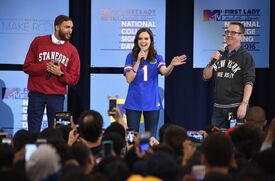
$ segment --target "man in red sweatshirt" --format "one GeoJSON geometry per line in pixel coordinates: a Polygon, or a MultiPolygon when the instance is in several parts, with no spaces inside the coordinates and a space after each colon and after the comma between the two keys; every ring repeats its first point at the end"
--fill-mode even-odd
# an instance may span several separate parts
{"type": "Polygon", "coordinates": [[[36,37],[32,42],[29,49],[24,63],[23,70],[25,73],[29,75],[28,82],[29,97],[28,108],[28,129],[32,132],[38,132],[40,131],[42,119],[45,107],[46,106],[48,121],[48,126],[52,128],[55,113],[63,111],[64,107],[64,96],[67,92],[67,85],[72,86],[76,85],[80,76],[80,61],[78,51],[69,41],[73,28],[73,22],[68,16],[60,15],[56,17],[54,24],[55,28],[54,34],[36,37]]]}

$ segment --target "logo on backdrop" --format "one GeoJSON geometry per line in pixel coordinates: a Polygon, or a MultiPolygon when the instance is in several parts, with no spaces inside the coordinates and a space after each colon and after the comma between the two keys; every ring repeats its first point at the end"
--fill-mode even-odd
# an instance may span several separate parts
{"type": "Polygon", "coordinates": [[[119,21],[120,23],[120,49],[126,50],[130,50],[133,48],[134,44],[134,38],[139,28],[143,27],[147,27],[153,29],[157,27],[156,24],[156,10],[154,9],[112,9],[104,8],[100,10],[100,17],[101,21],[119,21]]]}
{"type": "Polygon", "coordinates": [[[30,34],[38,34],[47,33],[51,31],[52,29],[52,20],[33,19],[16,19],[2,18],[4,19],[0,19],[0,33],[17,34],[17,33],[30,34]]]}
{"type": "Polygon", "coordinates": [[[226,29],[231,21],[234,21],[243,23],[246,29],[245,32],[245,36],[243,40],[242,41],[242,45],[249,51],[259,51],[259,42],[255,40],[255,38],[260,36],[259,32],[261,27],[260,22],[260,9],[219,9],[221,10],[216,9],[212,10],[207,9],[203,10],[203,21],[212,23],[211,22],[215,21],[216,22],[218,21],[223,22],[223,29],[226,29]]]}
{"type": "Polygon", "coordinates": [[[203,21],[221,21],[221,14],[222,10],[203,10],[203,21]]]}
{"type": "Polygon", "coordinates": [[[260,9],[213,9],[215,10],[204,9],[203,12],[203,21],[258,21],[260,17],[261,13],[260,9]]]}

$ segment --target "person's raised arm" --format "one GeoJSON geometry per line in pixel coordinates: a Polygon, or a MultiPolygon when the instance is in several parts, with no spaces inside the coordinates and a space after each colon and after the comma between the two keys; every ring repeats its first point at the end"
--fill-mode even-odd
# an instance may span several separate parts
{"type": "Polygon", "coordinates": [[[119,107],[115,107],[114,109],[113,107],[113,111],[116,113],[113,115],[109,115],[111,116],[121,125],[122,125],[125,130],[127,130],[128,127],[125,120],[124,119],[120,111],[119,107]]]}
{"type": "Polygon", "coordinates": [[[173,70],[175,66],[178,66],[186,63],[187,56],[185,54],[178,56],[174,57],[169,65],[170,66],[165,67],[167,66],[164,66],[160,67],[160,73],[165,76],[169,76],[173,70]]]}

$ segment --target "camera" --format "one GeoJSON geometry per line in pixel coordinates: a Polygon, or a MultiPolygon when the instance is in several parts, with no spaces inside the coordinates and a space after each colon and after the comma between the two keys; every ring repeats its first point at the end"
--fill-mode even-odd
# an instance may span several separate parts
{"type": "Polygon", "coordinates": [[[55,116],[56,120],[56,126],[67,125],[71,124],[71,113],[69,112],[57,112],[55,116]]]}
{"type": "Polygon", "coordinates": [[[134,144],[134,130],[132,128],[128,128],[127,131],[127,135],[126,139],[129,145],[130,144],[134,144]]]}
{"type": "Polygon", "coordinates": [[[203,133],[202,133],[198,131],[187,131],[187,136],[190,138],[192,138],[199,141],[203,141],[204,137],[203,133]]]}

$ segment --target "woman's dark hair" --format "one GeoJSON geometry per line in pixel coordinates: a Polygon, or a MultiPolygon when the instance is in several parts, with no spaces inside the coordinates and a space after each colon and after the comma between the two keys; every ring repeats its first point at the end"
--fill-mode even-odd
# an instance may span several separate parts
{"type": "Polygon", "coordinates": [[[157,52],[154,47],[154,39],[152,31],[148,28],[141,28],[137,31],[134,41],[134,46],[132,50],[132,53],[135,61],[137,61],[138,54],[141,50],[139,46],[138,47],[138,42],[139,36],[141,33],[146,32],[149,34],[151,42],[149,49],[148,55],[147,58],[148,61],[153,62],[155,60],[157,52]]]}

